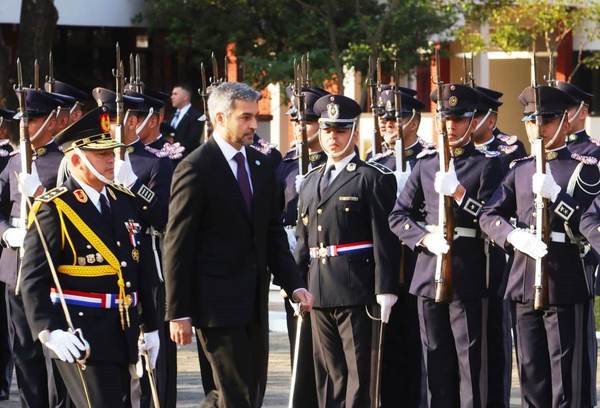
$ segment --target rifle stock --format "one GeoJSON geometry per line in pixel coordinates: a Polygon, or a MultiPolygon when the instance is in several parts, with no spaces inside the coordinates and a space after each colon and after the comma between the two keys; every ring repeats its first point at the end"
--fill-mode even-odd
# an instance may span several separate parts
{"type": "Polygon", "coordinates": [[[308,140],[306,124],[306,111],[305,96],[303,92],[302,93],[304,83],[307,81],[308,76],[305,56],[302,56],[299,65],[294,60],[294,92],[295,104],[298,110],[298,119],[301,129],[301,140],[296,142],[299,155],[299,174],[303,175],[307,173],[309,164],[308,153],[308,140]]]}
{"type": "MultiPolygon", "coordinates": [[[[123,99],[124,83],[124,72],[123,61],[122,63],[119,42],[116,45],[116,67],[113,71],[113,76],[115,77],[116,109],[115,140],[120,143],[123,143],[123,138],[124,116],[125,116],[123,99]]],[[[115,149],[115,153],[117,157],[123,160],[125,156],[125,152],[124,145],[115,149]]]]}
{"type": "Polygon", "coordinates": [[[369,56],[368,64],[369,64],[367,79],[367,86],[369,91],[370,107],[373,117],[373,128],[372,151],[373,155],[382,152],[382,138],[379,126],[379,123],[377,111],[377,92],[379,85],[377,81],[381,82],[381,67],[380,60],[377,58],[377,67],[374,65],[373,56],[369,56]],[[374,75],[378,75],[378,80],[376,81],[372,79],[374,75]]]}

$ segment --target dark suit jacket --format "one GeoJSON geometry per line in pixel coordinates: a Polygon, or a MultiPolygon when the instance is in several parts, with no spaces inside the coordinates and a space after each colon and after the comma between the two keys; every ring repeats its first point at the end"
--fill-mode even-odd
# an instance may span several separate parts
{"type": "MultiPolygon", "coordinates": [[[[184,156],[190,153],[199,146],[202,136],[204,122],[198,120],[202,114],[191,106],[179,122],[176,128],[173,130],[175,142],[178,142],[185,147],[184,156]]],[[[172,118],[167,123],[170,125],[172,118]]]]}
{"type": "Polygon", "coordinates": [[[170,211],[166,235],[164,260],[167,303],[166,320],[192,316],[195,327],[237,327],[245,325],[257,317],[266,325],[269,283],[269,269],[289,294],[303,285],[290,252],[281,222],[280,193],[271,162],[267,157],[251,148],[246,148],[253,188],[253,213],[248,214],[236,179],[216,142],[212,139],[189,155],[176,167],[172,185],[170,211]]]}

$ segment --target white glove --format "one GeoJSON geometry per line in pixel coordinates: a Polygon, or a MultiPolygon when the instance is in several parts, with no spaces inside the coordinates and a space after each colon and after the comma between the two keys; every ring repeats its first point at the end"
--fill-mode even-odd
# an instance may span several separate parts
{"type": "Polygon", "coordinates": [[[31,174],[20,172],[18,176],[18,189],[20,193],[25,195],[28,197],[34,197],[37,191],[42,185],[38,175],[37,169],[34,162],[32,163],[31,174]]]}
{"type": "Polygon", "coordinates": [[[68,363],[72,363],[81,358],[90,347],[88,342],[84,339],[81,339],[74,334],[63,330],[54,330],[48,334],[47,330],[39,334],[39,337],[43,345],[54,352],[59,359],[68,363]]]}
{"type": "Polygon", "coordinates": [[[295,228],[293,227],[289,227],[285,226],[284,229],[286,233],[289,247],[291,252],[293,253],[294,252],[296,248],[297,240],[295,234],[295,228]]]}
{"type": "Polygon", "coordinates": [[[132,168],[131,163],[129,159],[129,154],[126,152],[124,161],[118,158],[115,160],[114,169],[115,174],[114,179],[115,182],[121,184],[126,187],[130,187],[137,181],[137,177],[134,172],[132,168]]]}
{"type": "Polygon", "coordinates": [[[26,234],[26,230],[23,228],[9,228],[3,234],[2,238],[7,245],[12,248],[19,248],[23,246],[24,238],[26,234]]]}
{"type": "Polygon", "coordinates": [[[397,302],[397,296],[394,294],[380,294],[376,295],[377,302],[381,308],[381,319],[383,323],[388,323],[392,307],[397,302]]]}
{"type": "Polygon", "coordinates": [[[143,339],[141,336],[138,340],[138,347],[140,354],[143,352],[147,352],[150,360],[150,365],[153,370],[155,368],[158,355],[160,347],[160,338],[159,340],[158,330],[157,330],[143,334],[143,339]]]}
{"type": "Polygon", "coordinates": [[[396,178],[397,186],[397,192],[400,193],[404,188],[409,177],[410,177],[411,171],[410,164],[406,162],[406,168],[404,172],[400,170],[395,170],[394,174],[396,178]]]}
{"type": "Polygon", "coordinates": [[[554,202],[561,190],[560,186],[556,182],[551,174],[549,166],[547,164],[547,170],[546,174],[536,173],[532,176],[532,189],[534,194],[540,194],[545,198],[549,199],[554,202]]]}
{"type": "Polygon", "coordinates": [[[536,236],[529,232],[522,229],[516,229],[508,234],[507,241],[516,249],[535,259],[539,259],[547,254],[547,245],[536,237],[536,236]]]}
{"type": "Polygon", "coordinates": [[[295,188],[297,193],[301,192],[300,191],[300,189],[304,180],[305,176],[298,174],[295,179],[295,188]]]}
{"type": "Polygon", "coordinates": [[[441,255],[447,253],[450,247],[448,243],[445,239],[442,234],[438,233],[427,233],[424,237],[421,243],[424,246],[431,252],[437,255],[441,255]]]}
{"type": "Polygon", "coordinates": [[[443,171],[438,171],[435,176],[434,185],[435,190],[438,194],[442,194],[446,196],[451,196],[455,193],[457,189],[460,184],[457,178],[454,166],[454,162],[451,160],[449,168],[447,172],[443,171]]]}

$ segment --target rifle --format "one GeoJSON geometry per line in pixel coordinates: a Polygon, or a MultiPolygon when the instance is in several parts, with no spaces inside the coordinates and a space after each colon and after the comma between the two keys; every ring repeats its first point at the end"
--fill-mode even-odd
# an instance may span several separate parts
{"type": "MultiPolygon", "coordinates": [[[[123,143],[123,136],[124,116],[125,116],[123,99],[124,83],[124,72],[123,63],[121,59],[120,47],[118,41],[116,44],[116,68],[112,69],[112,73],[115,78],[116,84],[115,88],[116,98],[115,102],[116,104],[116,115],[115,138],[116,142],[123,143]]],[[[124,160],[125,154],[124,145],[115,149],[115,153],[120,160],[124,160]]]]}
{"type": "MultiPolygon", "coordinates": [[[[454,234],[453,198],[439,194],[439,201],[438,228],[444,232],[444,237],[449,244],[450,248],[446,254],[438,255],[436,264],[435,279],[436,288],[435,293],[435,303],[450,302],[452,295],[452,246],[454,234]]],[[[438,118],[440,129],[438,137],[438,146],[439,166],[441,171],[448,171],[450,163],[450,149],[445,119],[442,116],[442,86],[439,48],[435,49],[437,93],[438,101],[436,114],[438,118]]]]}
{"type": "Polygon", "coordinates": [[[39,63],[37,58],[35,59],[34,60],[34,89],[36,90],[40,90],[40,78],[39,63]]]}
{"type": "Polygon", "coordinates": [[[470,68],[469,76],[471,87],[474,88],[475,88],[476,85],[474,75],[474,55],[471,51],[470,68]]]}
{"type": "Polygon", "coordinates": [[[306,61],[303,55],[299,64],[298,65],[294,59],[294,87],[293,85],[295,104],[298,111],[298,120],[301,130],[301,140],[297,142],[296,148],[299,153],[299,174],[304,176],[308,171],[309,160],[308,157],[308,140],[306,124],[306,111],[305,96],[302,91],[304,83],[309,74],[304,71],[306,68],[306,61]]]}
{"type": "MultiPolygon", "coordinates": [[[[394,62],[394,80],[392,88],[394,96],[395,116],[395,120],[398,137],[395,143],[395,147],[396,169],[405,173],[406,169],[405,142],[403,130],[402,117],[402,95],[399,89],[400,71],[396,60],[394,62]]],[[[405,247],[401,245],[401,255],[399,279],[401,285],[405,284],[405,270],[404,265],[405,247]]]]}
{"type": "Polygon", "coordinates": [[[212,78],[210,78],[210,83],[215,86],[219,85],[222,81],[220,77],[219,76],[219,69],[217,60],[215,55],[213,51],[211,54],[211,59],[213,74],[212,78]]]}
{"type": "Polygon", "coordinates": [[[136,89],[136,76],[135,61],[133,53],[130,53],[129,58],[129,73],[128,84],[128,88],[135,92],[136,89]]]}
{"type": "Polygon", "coordinates": [[[209,117],[207,101],[208,95],[206,76],[204,64],[202,61],[201,66],[201,88],[198,89],[198,92],[202,99],[203,107],[203,113],[205,118],[205,122],[203,132],[203,141],[207,142],[210,137],[212,133],[212,124],[209,117]]]}
{"type": "Polygon", "coordinates": [[[54,76],[53,55],[52,51],[50,51],[49,54],[49,59],[48,74],[45,78],[45,90],[48,92],[54,92],[55,80],[54,76]]]}
{"type": "Polygon", "coordinates": [[[383,142],[379,126],[379,123],[377,111],[377,91],[381,84],[381,65],[380,60],[378,57],[374,68],[373,56],[369,56],[368,65],[368,71],[366,84],[368,88],[370,101],[370,106],[373,116],[373,122],[374,128],[372,144],[372,151],[374,155],[382,152],[382,142],[383,142]],[[376,76],[376,80],[372,79],[375,74],[376,76]]]}
{"type": "Polygon", "coordinates": [[[135,66],[136,80],[134,84],[135,84],[135,91],[141,94],[143,94],[144,88],[144,84],[141,77],[141,62],[140,55],[136,53],[135,60],[135,66]]]}
{"type": "Polygon", "coordinates": [[[226,54],[225,54],[224,58],[223,73],[222,82],[227,82],[228,80],[228,58],[226,54]]]}
{"type": "MultiPolygon", "coordinates": [[[[541,118],[539,114],[541,111],[541,105],[539,89],[537,82],[537,68],[534,48],[532,56],[532,68],[533,72],[532,87],[534,91],[534,97],[536,110],[535,115],[537,130],[535,139],[532,143],[532,151],[535,158],[536,168],[536,172],[546,174],[546,157],[544,140],[540,130],[541,126],[541,118]]],[[[549,294],[548,291],[547,257],[536,259],[535,266],[534,289],[535,289],[534,302],[534,310],[542,310],[547,307],[549,294]]],[[[540,194],[535,197],[536,216],[535,214],[536,237],[545,243],[549,243],[550,231],[550,226],[549,205],[548,201],[540,194]]]]}

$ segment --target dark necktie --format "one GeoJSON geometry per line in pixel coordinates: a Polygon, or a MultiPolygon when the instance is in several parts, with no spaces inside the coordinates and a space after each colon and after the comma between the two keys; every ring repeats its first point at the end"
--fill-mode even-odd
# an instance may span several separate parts
{"type": "Polygon", "coordinates": [[[240,151],[233,157],[237,164],[237,179],[239,187],[247,209],[249,213],[251,213],[252,201],[252,190],[251,190],[249,177],[245,165],[246,161],[244,156],[240,151]]]}
{"type": "Polygon", "coordinates": [[[110,208],[107,197],[103,194],[100,194],[100,200],[99,198],[100,204],[100,211],[102,216],[105,217],[110,217],[110,208]]]}
{"type": "Polygon", "coordinates": [[[330,183],[332,171],[335,169],[335,165],[329,165],[321,178],[319,186],[319,190],[320,198],[324,197],[326,193],[330,183]]]}

